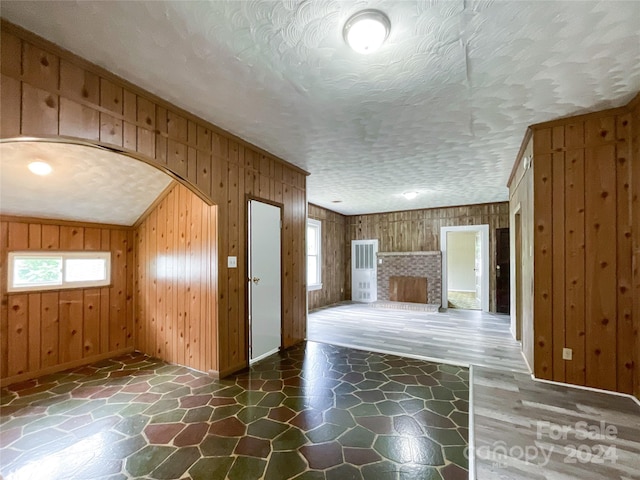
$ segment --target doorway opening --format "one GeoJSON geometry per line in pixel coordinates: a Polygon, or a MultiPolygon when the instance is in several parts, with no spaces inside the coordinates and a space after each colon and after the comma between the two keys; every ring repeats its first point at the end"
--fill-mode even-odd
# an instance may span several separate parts
{"type": "Polygon", "coordinates": [[[515,287],[515,340],[522,341],[522,323],[523,311],[522,300],[523,296],[522,287],[522,229],[521,212],[518,210],[515,214],[514,218],[515,222],[515,263],[514,267],[515,287]]]}
{"type": "Polygon", "coordinates": [[[489,225],[469,225],[471,226],[441,227],[441,245],[443,269],[442,282],[443,308],[455,308],[488,311],[489,303],[489,225]]]}
{"type": "Polygon", "coordinates": [[[281,208],[273,205],[254,200],[249,200],[248,211],[248,266],[249,340],[248,344],[250,364],[254,363],[280,350],[282,343],[282,295],[281,232],[281,208]]]}
{"type": "Polygon", "coordinates": [[[495,289],[496,295],[496,313],[510,314],[510,308],[510,238],[509,227],[505,228],[497,228],[495,231],[495,251],[496,273],[495,279],[496,283],[495,289]]]}

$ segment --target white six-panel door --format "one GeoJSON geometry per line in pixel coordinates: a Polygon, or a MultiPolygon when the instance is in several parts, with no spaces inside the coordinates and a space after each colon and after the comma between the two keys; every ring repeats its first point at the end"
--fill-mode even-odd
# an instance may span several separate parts
{"type": "Polygon", "coordinates": [[[279,207],[252,200],[249,203],[249,277],[248,281],[249,289],[249,318],[250,364],[278,351],[281,345],[281,211],[279,207]]]}

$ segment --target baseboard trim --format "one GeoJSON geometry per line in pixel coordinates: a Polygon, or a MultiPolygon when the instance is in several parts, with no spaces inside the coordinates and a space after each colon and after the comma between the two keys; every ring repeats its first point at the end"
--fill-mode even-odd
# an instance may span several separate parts
{"type": "Polygon", "coordinates": [[[241,363],[243,364],[239,364],[232,366],[228,367],[224,369],[220,369],[218,372],[218,379],[222,379],[239,371],[249,367],[249,365],[245,363],[241,363]]]}
{"type": "Polygon", "coordinates": [[[474,366],[472,363],[469,368],[469,407],[468,416],[469,424],[468,447],[467,451],[468,453],[468,460],[469,480],[476,480],[475,448],[475,433],[474,410],[474,403],[473,399],[474,393],[474,366]]]}
{"type": "Polygon", "coordinates": [[[38,370],[0,379],[0,387],[3,387],[17,383],[27,381],[35,378],[86,365],[99,361],[135,352],[134,347],[128,347],[123,349],[117,350],[72,361],[38,370]]]}
{"type": "Polygon", "coordinates": [[[630,398],[640,406],[640,399],[636,398],[634,395],[625,393],[585,386],[543,379],[537,378],[532,372],[531,376],[532,380],[537,382],[567,387],[599,393],[630,398]]]}

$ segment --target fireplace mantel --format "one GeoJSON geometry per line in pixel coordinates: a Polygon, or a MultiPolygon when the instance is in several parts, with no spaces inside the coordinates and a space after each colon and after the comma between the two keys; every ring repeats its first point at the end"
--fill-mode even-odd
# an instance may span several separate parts
{"type": "Polygon", "coordinates": [[[441,251],[418,251],[414,252],[378,252],[377,255],[378,257],[395,256],[439,256],[441,255],[441,251]]]}

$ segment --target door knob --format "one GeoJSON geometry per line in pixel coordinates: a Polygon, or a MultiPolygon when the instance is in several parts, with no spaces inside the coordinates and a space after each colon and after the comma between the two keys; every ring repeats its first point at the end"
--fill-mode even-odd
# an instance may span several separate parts
{"type": "Polygon", "coordinates": [[[254,276],[252,280],[253,282],[253,283],[257,285],[259,283],[260,279],[261,278],[255,277],[254,276]]]}

